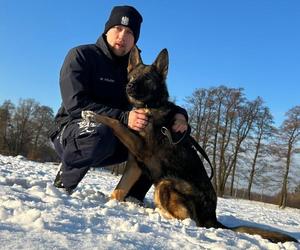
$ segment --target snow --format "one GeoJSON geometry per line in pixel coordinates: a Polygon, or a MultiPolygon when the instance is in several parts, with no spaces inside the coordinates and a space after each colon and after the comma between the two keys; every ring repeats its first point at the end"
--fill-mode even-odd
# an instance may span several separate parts
{"type": "MultiPolygon", "coordinates": [[[[153,188],[147,193],[145,208],[131,202],[119,202],[107,199],[121,176],[115,176],[105,169],[90,170],[71,197],[51,185],[59,167],[53,163],[39,163],[27,160],[22,156],[13,157],[0,155],[0,249],[125,249],[248,249],[300,249],[300,243],[289,242],[274,244],[256,235],[254,236],[221,229],[209,229],[196,227],[194,222],[189,219],[183,221],[163,219],[154,207],[152,200],[153,188]]],[[[285,232],[300,241],[300,210],[288,208],[282,210],[273,205],[250,201],[219,198],[217,212],[219,220],[227,226],[248,225],[256,226],[285,232]]]]}

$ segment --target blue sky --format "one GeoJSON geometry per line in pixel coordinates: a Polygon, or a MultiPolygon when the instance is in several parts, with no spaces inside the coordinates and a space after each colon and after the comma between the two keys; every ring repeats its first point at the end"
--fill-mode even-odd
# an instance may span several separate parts
{"type": "Polygon", "coordinates": [[[170,95],[175,98],[179,104],[197,88],[206,88],[222,85],[243,89],[249,101],[260,95],[271,110],[277,125],[283,121],[285,112],[296,105],[300,105],[300,0],[212,0],[177,1],[157,0],[146,1],[46,0],[28,0],[24,1],[10,0],[1,0],[0,5],[0,105],[8,98],[16,104],[20,98],[32,98],[44,105],[51,106],[56,114],[61,102],[58,83],[59,71],[67,51],[71,48],[81,44],[94,43],[103,30],[106,21],[113,6],[126,4],[135,6],[143,15],[144,20],[138,45],[142,50],[143,63],[150,64],[162,48],[168,48],[170,60],[168,80],[170,95]]]}

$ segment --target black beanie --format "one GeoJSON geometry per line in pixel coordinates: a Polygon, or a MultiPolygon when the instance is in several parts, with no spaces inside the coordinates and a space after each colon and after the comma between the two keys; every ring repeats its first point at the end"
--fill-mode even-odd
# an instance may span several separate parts
{"type": "Polygon", "coordinates": [[[128,6],[115,6],[112,10],[109,18],[105,25],[105,28],[104,33],[107,33],[108,30],[114,26],[118,25],[122,25],[128,27],[132,30],[134,37],[135,43],[137,42],[139,37],[141,24],[143,20],[143,19],[141,15],[134,7],[128,6]]]}

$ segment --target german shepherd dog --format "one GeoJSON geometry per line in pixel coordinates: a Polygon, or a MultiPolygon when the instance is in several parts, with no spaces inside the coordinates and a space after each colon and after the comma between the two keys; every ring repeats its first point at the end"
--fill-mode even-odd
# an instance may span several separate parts
{"type": "Polygon", "coordinates": [[[166,79],[168,68],[168,53],[166,49],[162,50],[152,65],[143,64],[138,50],[135,46],[131,51],[128,68],[128,83],[126,87],[128,98],[133,107],[146,109],[149,116],[149,122],[143,131],[137,132],[130,129],[119,121],[104,115],[99,115],[90,111],[82,111],[82,117],[87,120],[104,124],[112,128],[113,132],[128,149],[130,153],[125,172],[110,198],[122,201],[140,175],[144,171],[148,173],[155,186],[154,197],[154,204],[165,218],[176,218],[182,220],[188,218],[194,219],[198,227],[231,229],[238,232],[257,234],[273,242],[297,241],[293,238],[284,234],[251,227],[241,227],[229,228],[218,222],[216,216],[217,196],[201,160],[191,142],[192,138],[188,135],[178,143],[171,143],[168,137],[162,133],[162,128],[170,128],[173,122],[175,104],[167,100],[169,96],[166,84],[166,79]]]}

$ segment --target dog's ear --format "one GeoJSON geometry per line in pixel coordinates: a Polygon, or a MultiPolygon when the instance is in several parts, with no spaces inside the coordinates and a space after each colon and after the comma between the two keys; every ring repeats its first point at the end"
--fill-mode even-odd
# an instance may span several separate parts
{"type": "Polygon", "coordinates": [[[139,64],[143,63],[141,58],[139,48],[138,50],[137,46],[134,46],[131,50],[129,57],[129,60],[127,70],[128,74],[129,73],[139,64]]]}
{"type": "Polygon", "coordinates": [[[169,62],[168,53],[167,49],[163,49],[159,54],[156,59],[154,63],[153,64],[161,75],[166,79],[168,71],[168,66],[169,62]]]}

